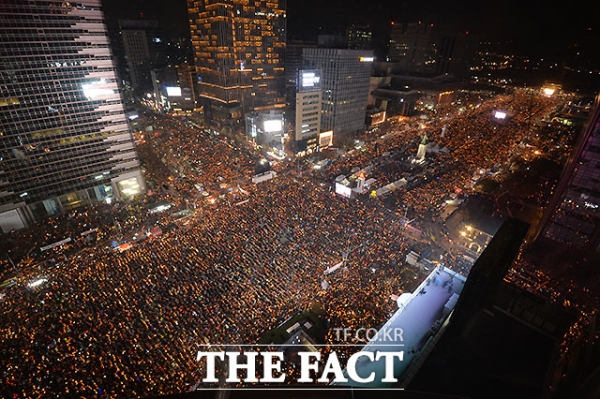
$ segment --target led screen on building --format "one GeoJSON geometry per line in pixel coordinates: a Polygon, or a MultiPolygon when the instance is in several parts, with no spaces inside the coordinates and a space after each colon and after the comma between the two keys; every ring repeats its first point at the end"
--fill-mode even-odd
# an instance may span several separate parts
{"type": "Polygon", "coordinates": [[[279,118],[275,120],[265,120],[264,123],[264,131],[267,132],[277,132],[282,131],[282,122],[279,118]]]}
{"type": "Polygon", "coordinates": [[[321,91],[321,75],[319,70],[298,70],[296,79],[297,85],[297,92],[321,91]]]}
{"type": "Polygon", "coordinates": [[[333,145],[333,131],[328,131],[319,134],[319,147],[324,148],[322,147],[327,147],[333,145]]]}
{"type": "Polygon", "coordinates": [[[182,95],[181,88],[179,87],[166,87],[167,96],[172,97],[181,97],[182,95]]]}

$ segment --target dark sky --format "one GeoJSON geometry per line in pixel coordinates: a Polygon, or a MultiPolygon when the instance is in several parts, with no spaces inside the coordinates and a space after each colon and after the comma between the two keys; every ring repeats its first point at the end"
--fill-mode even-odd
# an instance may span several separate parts
{"type": "Polygon", "coordinates": [[[388,26],[391,21],[404,22],[419,20],[459,31],[468,31],[479,36],[495,39],[513,39],[524,47],[532,50],[550,48],[574,40],[584,34],[589,27],[600,28],[600,2],[563,2],[561,7],[552,6],[553,1],[506,0],[500,1],[482,0],[478,1],[470,0],[463,1],[407,0],[288,0],[288,17],[290,31],[300,31],[302,26],[309,27],[316,23],[326,28],[335,24],[345,25],[354,22],[371,25],[375,30],[377,26],[388,26]]]}
{"type": "MultiPolygon", "coordinates": [[[[391,21],[404,22],[421,20],[455,32],[467,31],[479,37],[500,40],[512,39],[517,52],[529,54],[558,51],[575,42],[585,43],[588,47],[600,45],[600,1],[579,1],[563,2],[559,5],[551,0],[507,0],[499,1],[483,0],[447,1],[433,0],[287,0],[288,34],[293,37],[315,37],[318,32],[332,33],[353,23],[371,26],[377,41],[384,42],[388,40],[391,21]]],[[[107,18],[133,17],[142,12],[146,18],[157,19],[168,33],[188,34],[186,0],[103,0],[107,18]]]]}

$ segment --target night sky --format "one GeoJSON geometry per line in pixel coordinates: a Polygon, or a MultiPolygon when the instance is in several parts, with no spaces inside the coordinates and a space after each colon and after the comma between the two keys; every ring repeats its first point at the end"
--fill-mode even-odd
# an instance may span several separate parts
{"type": "MultiPolygon", "coordinates": [[[[344,28],[350,24],[369,25],[374,33],[374,39],[380,46],[388,41],[391,22],[408,22],[421,20],[426,23],[433,23],[442,29],[452,32],[467,32],[481,38],[497,41],[512,41],[511,50],[517,53],[531,55],[557,53],[574,44],[592,49],[600,43],[600,2],[564,2],[559,6],[553,2],[520,0],[506,0],[501,2],[482,0],[468,0],[459,2],[431,0],[287,0],[288,38],[315,39],[318,32],[327,33],[343,32],[344,28]]],[[[169,34],[188,36],[186,0],[103,0],[107,19],[114,19],[139,16],[142,11],[145,18],[157,19],[169,34]]]]}

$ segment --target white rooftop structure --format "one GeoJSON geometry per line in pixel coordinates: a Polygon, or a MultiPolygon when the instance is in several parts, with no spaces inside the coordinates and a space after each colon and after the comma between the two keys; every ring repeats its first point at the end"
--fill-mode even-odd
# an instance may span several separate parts
{"type": "MultiPolygon", "coordinates": [[[[405,294],[401,295],[398,302],[400,307],[368,344],[363,347],[362,351],[379,352],[404,352],[403,361],[395,360],[394,375],[397,380],[407,370],[412,360],[418,358],[421,351],[447,318],[449,312],[453,309],[464,286],[466,278],[459,274],[443,266],[437,266],[409,297],[405,294]],[[401,339],[390,340],[390,336],[394,339],[395,333],[385,335],[383,331],[398,331],[397,328],[402,330],[401,339]]],[[[385,373],[385,360],[370,362],[366,357],[361,357],[357,363],[356,368],[357,374],[364,378],[375,372],[374,382],[365,384],[352,381],[348,377],[345,369],[344,376],[350,380],[346,383],[335,383],[344,386],[390,388],[394,383],[381,383],[385,373]]]]}

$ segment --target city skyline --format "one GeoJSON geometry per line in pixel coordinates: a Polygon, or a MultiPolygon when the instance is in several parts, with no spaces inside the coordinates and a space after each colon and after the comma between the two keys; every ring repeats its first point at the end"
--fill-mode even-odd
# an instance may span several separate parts
{"type": "MultiPolygon", "coordinates": [[[[483,40],[501,42],[505,48],[524,55],[559,57],[576,44],[594,64],[598,68],[600,59],[593,50],[593,44],[600,40],[600,32],[595,23],[600,17],[600,4],[573,3],[560,9],[512,0],[501,3],[494,3],[471,0],[460,4],[438,1],[429,2],[382,0],[371,1],[361,0],[337,0],[325,2],[314,0],[287,0],[288,39],[300,38],[315,40],[318,33],[342,32],[352,24],[369,26],[374,32],[374,40],[379,48],[388,44],[391,22],[411,22],[422,21],[456,33],[468,32],[479,37],[483,40]]],[[[168,8],[160,0],[136,0],[123,4],[117,0],[103,0],[108,15],[134,17],[143,14],[145,18],[159,19],[166,30],[186,36],[187,18],[185,0],[170,1],[168,8]]]]}

